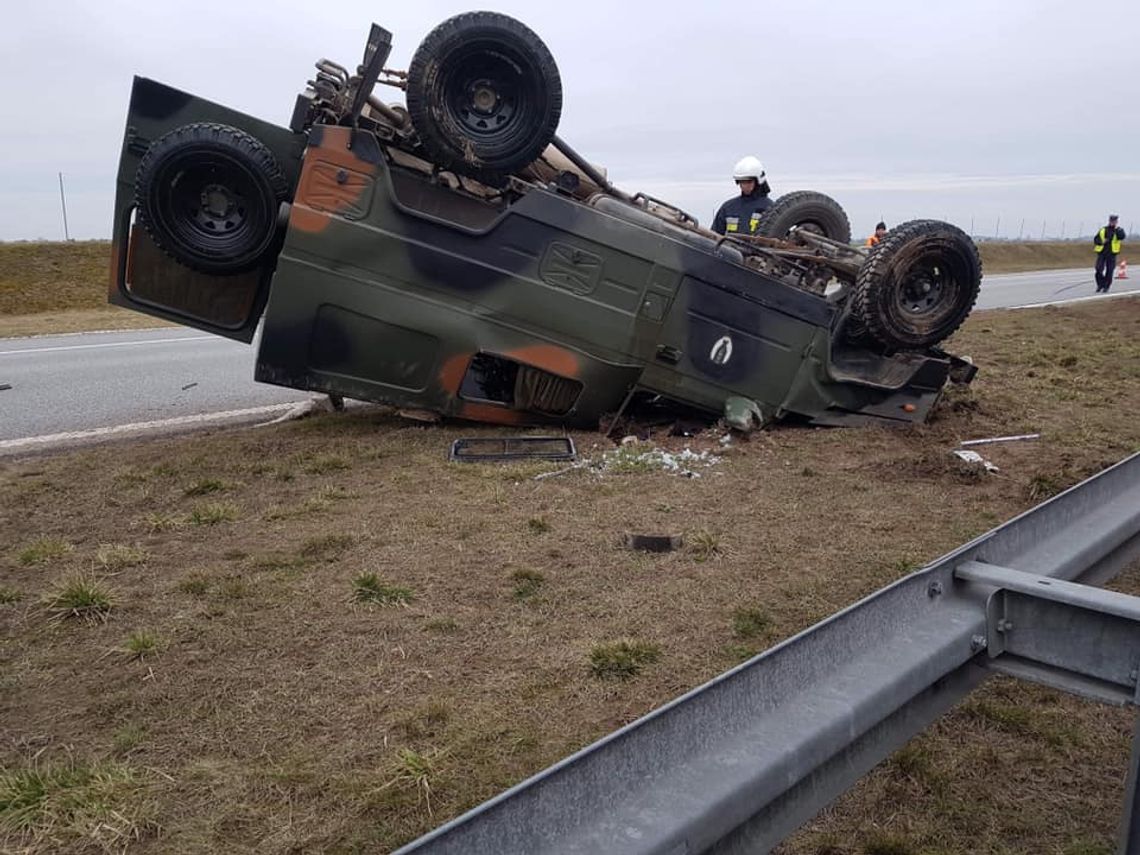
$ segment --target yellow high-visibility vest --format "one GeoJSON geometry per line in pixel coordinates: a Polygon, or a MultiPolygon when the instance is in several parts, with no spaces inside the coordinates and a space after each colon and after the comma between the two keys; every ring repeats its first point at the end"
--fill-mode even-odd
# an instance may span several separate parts
{"type": "Polygon", "coordinates": [[[1117,235],[1115,227],[1113,230],[1113,235],[1110,244],[1105,242],[1107,227],[1101,227],[1097,234],[1101,242],[1100,244],[1094,244],[1094,252],[1099,253],[1107,246],[1110,246],[1110,252],[1113,254],[1119,254],[1122,246],[1122,242],[1117,235]]]}

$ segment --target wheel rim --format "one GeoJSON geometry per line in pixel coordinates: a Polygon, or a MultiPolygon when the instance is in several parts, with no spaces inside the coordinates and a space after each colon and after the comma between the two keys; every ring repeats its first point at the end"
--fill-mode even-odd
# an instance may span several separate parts
{"type": "Polygon", "coordinates": [[[155,176],[155,185],[158,189],[152,214],[166,232],[189,253],[209,257],[225,257],[241,253],[242,246],[247,246],[251,235],[262,232],[270,218],[258,178],[244,163],[222,152],[195,151],[170,160],[155,176]]]}
{"type": "Polygon", "coordinates": [[[476,42],[465,45],[444,62],[440,80],[441,91],[445,94],[444,102],[446,115],[478,149],[480,154],[494,155],[496,149],[510,145],[532,117],[539,92],[535,83],[538,73],[523,56],[500,45],[476,42]]]}
{"type": "Polygon", "coordinates": [[[937,312],[949,287],[945,281],[942,268],[937,265],[926,269],[915,271],[904,280],[897,292],[899,308],[903,313],[913,317],[922,317],[937,312]]]}
{"type": "Polygon", "coordinates": [[[899,278],[893,288],[888,311],[895,319],[895,324],[906,338],[924,338],[953,322],[961,310],[960,297],[966,290],[968,271],[966,260],[947,248],[943,248],[948,251],[927,252],[905,264],[905,275],[899,278]]]}

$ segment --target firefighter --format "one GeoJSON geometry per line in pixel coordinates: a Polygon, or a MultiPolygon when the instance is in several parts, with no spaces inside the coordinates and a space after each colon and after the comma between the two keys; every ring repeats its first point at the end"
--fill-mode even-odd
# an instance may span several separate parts
{"type": "Polygon", "coordinates": [[[1095,269],[1096,293],[1107,293],[1112,283],[1116,262],[1116,258],[1120,251],[1125,235],[1125,231],[1117,226],[1118,216],[1114,214],[1109,217],[1107,225],[1100,228],[1093,238],[1094,250],[1097,254],[1095,269]]]}
{"type": "Polygon", "coordinates": [[[868,237],[865,243],[865,247],[872,247],[878,245],[886,235],[887,229],[885,222],[880,221],[876,225],[874,234],[868,237]]]}
{"type": "Polygon", "coordinates": [[[733,177],[740,190],[740,194],[730,199],[721,205],[714,218],[712,228],[716,233],[731,235],[737,234],[750,235],[756,233],[762,213],[771,207],[770,189],[764,168],[760,160],[753,156],[745,156],[734,166],[733,177]]]}

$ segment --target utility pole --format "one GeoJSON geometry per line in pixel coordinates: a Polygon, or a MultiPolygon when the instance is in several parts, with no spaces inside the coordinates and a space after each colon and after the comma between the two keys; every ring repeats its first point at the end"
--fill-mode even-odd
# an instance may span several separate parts
{"type": "Polygon", "coordinates": [[[67,219],[65,198],[62,172],[58,172],[61,201],[61,205],[63,217],[63,222],[65,234],[65,241],[70,241],[67,219]]]}
{"type": "Polygon", "coordinates": [[[1047,221],[1043,220],[1040,240],[1044,240],[1045,236],[1046,222],[1047,221]]]}
{"type": "Polygon", "coordinates": [[[1061,240],[1065,240],[1066,226],[1066,222],[1067,221],[1063,220],[1061,230],[1061,240]]]}
{"type": "Polygon", "coordinates": [[[970,233],[971,239],[974,235],[974,216],[972,213],[970,224],[970,230],[969,235],[970,233]]]}
{"type": "Polygon", "coordinates": [[[1077,237],[1079,238],[1079,237],[1083,236],[1084,232],[1083,225],[1083,221],[1081,221],[1080,224],[1077,237]]]}
{"type": "Polygon", "coordinates": [[[998,215],[996,220],[994,238],[997,239],[998,237],[1000,226],[1000,215],[998,215]]]}
{"type": "Polygon", "coordinates": [[[1019,228],[1018,239],[1020,241],[1022,240],[1023,236],[1025,220],[1023,217],[1019,228]]]}

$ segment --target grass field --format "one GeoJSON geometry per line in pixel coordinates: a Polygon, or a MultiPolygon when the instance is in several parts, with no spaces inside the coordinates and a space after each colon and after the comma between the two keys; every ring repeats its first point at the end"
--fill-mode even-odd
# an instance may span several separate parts
{"type": "Polygon", "coordinates": [[[163,322],[145,315],[107,305],[107,286],[110,263],[110,243],[106,241],[70,242],[35,242],[0,243],[0,337],[113,329],[126,329],[162,326],[163,322]]]}
{"type": "MultiPolygon", "coordinates": [[[[0,337],[110,329],[124,329],[162,326],[163,322],[149,316],[106,305],[107,280],[110,263],[110,244],[106,240],[68,243],[0,243],[0,337]]],[[[1091,266],[1093,262],[1092,253],[1084,243],[1048,242],[1007,243],[984,242],[979,244],[986,272],[994,273],[1091,266]]]]}
{"type": "MultiPolygon", "coordinates": [[[[447,448],[455,437],[497,433],[481,426],[420,426],[377,411],[327,415],[270,427],[101,447],[0,464],[0,850],[25,852],[262,853],[387,851],[1094,472],[1140,448],[1140,300],[1066,308],[974,315],[951,345],[981,364],[974,386],[948,394],[930,425],[905,429],[823,430],[784,426],[722,449],[717,430],[689,439],[654,436],[662,447],[708,449],[722,458],[690,479],[667,474],[588,431],[572,434],[582,454],[612,466],[534,480],[555,467],[448,464],[447,448]],[[1041,431],[1041,441],[988,447],[998,475],[960,468],[948,452],[962,438],[1041,431]],[[681,533],[687,546],[664,556],[631,553],[619,544],[625,532],[681,533]]],[[[1111,852],[1131,734],[1131,714],[1015,682],[995,679],[884,764],[780,849],[784,855],[908,855],[968,852],[1085,855],[1111,852]]],[[[1119,589],[1140,593],[1140,571],[1119,578],[1119,589]]]]}
{"type": "MultiPolygon", "coordinates": [[[[999,242],[983,241],[978,244],[983,260],[984,271],[993,274],[1033,270],[1093,267],[1095,260],[1090,238],[1087,242],[1050,241],[1032,242],[999,242]]],[[[1121,253],[1125,258],[1128,253],[1121,253]]]]}

